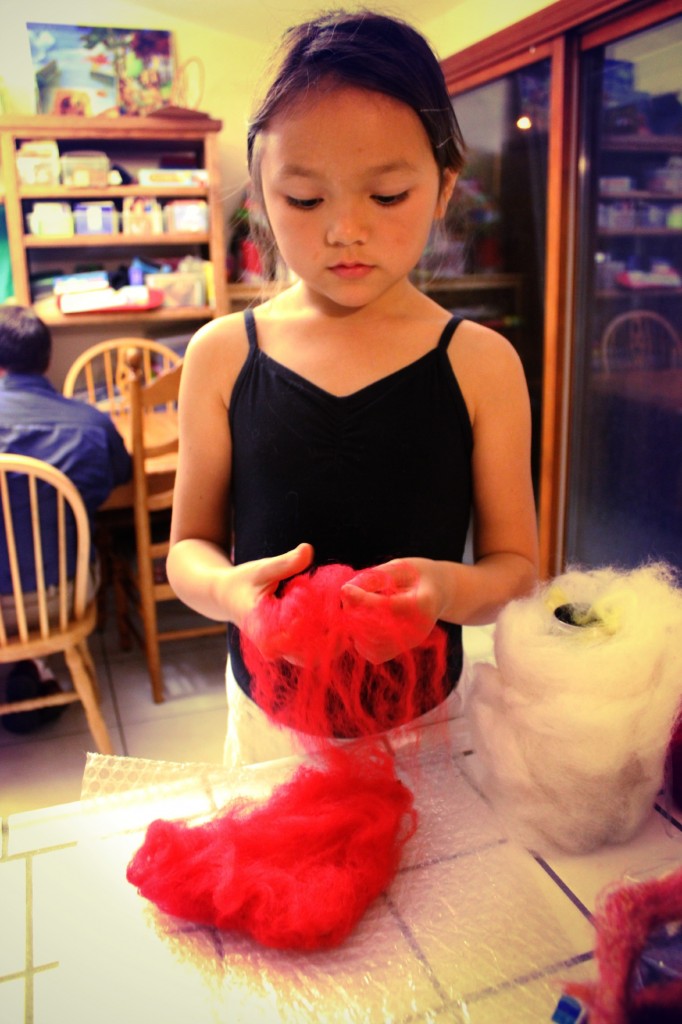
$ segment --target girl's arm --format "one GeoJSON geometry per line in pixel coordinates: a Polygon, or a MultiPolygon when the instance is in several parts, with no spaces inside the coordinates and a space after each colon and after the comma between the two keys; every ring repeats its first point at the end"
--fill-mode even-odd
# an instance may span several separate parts
{"type": "Polygon", "coordinates": [[[261,597],[274,591],[279,581],[307,567],[313,557],[309,544],[282,555],[234,567],[230,559],[230,485],[232,448],[228,417],[229,404],[233,385],[247,355],[248,346],[241,316],[219,318],[200,330],[191,341],[184,360],[179,403],[180,449],[174,495],[171,531],[171,548],[167,562],[168,579],[179,598],[201,614],[219,621],[230,621],[240,626],[261,597]]]}
{"type": "MultiPolygon", "coordinates": [[[[520,360],[511,345],[496,332],[468,321],[457,330],[450,347],[450,357],[470,414],[474,439],[472,462],[474,491],[473,525],[474,565],[415,558],[398,559],[385,564],[398,587],[397,595],[387,598],[348,583],[344,589],[344,603],[371,608],[388,601],[396,615],[422,624],[424,638],[438,619],[470,626],[493,621],[505,602],[528,593],[537,580],[538,549],[535,507],[530,468],[531,419],[527,387],[520,360]]],[[[382,661],[397,654],[392,637],[363,637],[357,647],[371,660],[382,661]]]]}

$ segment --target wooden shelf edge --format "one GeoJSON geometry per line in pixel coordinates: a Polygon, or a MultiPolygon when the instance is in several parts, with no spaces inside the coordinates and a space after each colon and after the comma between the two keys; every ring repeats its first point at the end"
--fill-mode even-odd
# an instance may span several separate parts
{"type": "Polygon", "coordinates": [[[161,307],[155,310],[124,311],[104,310],[100,312],[94,312],[71,314],[63,314],[59,311],[55,298],[46,298],[32,303],[36,313],[49,327],[64,327],[94,325],[140,321],[151,323],[193,321],[208,322],[217,315],[215,308],[209,306],[195,307],[161,307]]]}
{"type": "Polygon", "coordinates": [[[35,249],[108,248],[191,245],[207,245],[210,237],[206,232],[167,233],[147,235],[139,235],[121,232],[112,234],[76,234],[72,236],[49,236],[25,235],[24,244],[26,249],[35,249]]]}
{"type": "Polygon", "coordinates": [[[209,185],[184,186],[180,185],[166,186],[147,186],[130,184],[128,185],[110,185],[99,187],[74,187],[65,185],[43,186],[20,185],[19,190],[19,198],[24,201],[57,200],[68,201],[86,199],[106,199],[131,197],[174,198],[206,198],[209,193],[209,185]]]}

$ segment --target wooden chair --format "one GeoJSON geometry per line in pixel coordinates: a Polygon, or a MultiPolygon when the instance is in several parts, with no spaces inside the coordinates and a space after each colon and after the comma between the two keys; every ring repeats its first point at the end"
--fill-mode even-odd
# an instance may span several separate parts
{"type": "Polygon", "coordinates": [[[178,446],[177,421],[175,430],[169,435],[167,423],[176,408],[182,368],[181,363],[145,384],[143,358],[139,350],[129,352],[127,361],[129,369],[128,392],[130,398],[136,547],[136,565],[135,580],[144,632],[144,645],[154,701],[158,703],[164,700],[163,679],[159,646],[161,642],[224,633],[225,624],[209,623],[197,616],[197,626],[159,631],[156,604],[178,599],[165,576],[165,561],[169,548],[168,523],[172,502],[178,446]],[[161,522],[162,537],[153,537],[155,521],[160,513],[163,518],[161,522]],[[166,418],[166,426],[162,432],[158,429],[166,418]]]}
{"type": "Polygon", "coordinates": [[[88,515],[79,490],[62,472],[46,463],[30,457],[0,454],[0,504],[4,541],[4,551],[12,584],[12,594],[0,598],[0,663],[5,664],[63,653],[75,690],[13,703],[0,703],[0,714],[25,712],[45,707],[81,701],[96,748],[103,754],[113,753],[110,737],[100,711],[97,678],[87,639],[96,626],[96,599],[92,592],[90,566],[91,543],[88,515]],[[31,529],[31,547],[17,546],[15,527],[20,520],[24,529],[31,529]],[[44,567],[48,562],[59,566],[58,583],[47,586],[44,567]],[[67,551],[75,552],[75,574],[69,573],[67,551]],[[24,590],[25,580],[31,580],[30,592],[24,590]],[[45,514],[46,506],[53,514],[45,514]]]}
{"type": "Polygon", "coordinates": [[[632,310],[615,317],[607,326],[600,343],[602,368],[607,371],[623,369],[661,369],[682,365],[682,340],[673,325],[661,315],[653,311],[643,310],[632,310]]]}
{"type": "MultiPolygon", "coordinates": [[[[150,380],[181,362],[181,356],[162,342],[145,338],[121,337],[103,341],[88,348],[76,358],[66,374],[62,390],[65,397],[76,397],[96,406],[110,415],[115,422],[123,416],[129,416],[130,404],[127,389],[128,368],[126,364],[126,356],[133,348],[141,353],[141,365],[144,381],[150,380]]],[[[127,605],[120,577],[122,562],[115,557],[114,551],[121,538],[133,530],[132,508],[97,513],[94,525],[94,542],[98,550],[102,571],[102,582],[98,607],[98,625],[101,630],[105,627],[107,612],[107,595],[112,586],[121,648],[126,651],[132,646],[131,633],[134,625],[127,614],[127,605]]]]}
{"type": "Polygon", "coordinates": [[[145,381],[165,372],[182,361],[181,356],[172,349],[161,342],[144,338],[122,337],[104,341],[85,350],[70,367],[65,378],[62,391],[66,397],[81,397],[114,416],[119,412],[128,412],[129,402],[126,392],[128,369],[125,361],[127,353],[134,347],[141,353],[143,377],[145,381]]]}

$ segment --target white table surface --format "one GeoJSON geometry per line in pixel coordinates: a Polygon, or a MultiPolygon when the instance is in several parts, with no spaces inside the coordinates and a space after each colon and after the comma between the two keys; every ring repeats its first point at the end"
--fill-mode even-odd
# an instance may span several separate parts
{"type": "Polygon", "coordinates": [[[154,817],[206,820],[238,793],[261,799],[294,768],[291,762],[275,762],[230,773],[216,767],[91,757],[86,772],[90,795],[79,803],[16,815],[4,821],[0,867],[0,1024],[210,1024],[487,1024],[531,1024],[550,1020],[565,979],[594,978],[592,912],[598,891],[627,877],[682,864],[682,815],[659,804],[635,840],[584,856],[536,857],[505,838],[498,820],[461,773],[466,737],[458,734],[456,725],[446,740],[441,727],[424,733],[419,746],[396,752],[399,774],[413,790],[421,820],[416,834],[406,846],[400,870],[390,889],[373,904],[348,940],[332,951],[309,954],[265,950],[249,939],[167,918],[145,901],[125,879],[125,869],[154,817]]]}

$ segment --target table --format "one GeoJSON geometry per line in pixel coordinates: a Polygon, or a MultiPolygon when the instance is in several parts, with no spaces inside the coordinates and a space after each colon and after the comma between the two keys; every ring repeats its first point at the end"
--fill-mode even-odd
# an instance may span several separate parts
{"type": "Polygon", "coordinates": [[[590,918],[598,891],[623,877],[682,863],[682,815],[659,804],[635,840],[584,856],[535,856],[505,838],[499,822],[465,778],[467,737],[456,720],[445,740],[441,726],[423,730],[418,742],[395,750],[399,774],[414,791],[421,824],[405,849],[401,868],[390,889],[372,905],[347,942],[331,951],[305,954],[265,950],[246,938],[168,918],[147,903],[125,879],[125,866],[140,844],[147,824],[156,817],[204,820],[236,795],[260,799],[295,769],[296,761],[286,760],[229,772],[217,766],[168,764],[89,754],[81,803],[13,816],[5,823],[0,875],[3,927],[0,961],[0,1021],[39,1024],[143,1024],[154,1019],[169,1024],[510,1024],[550,1022],[564,981],[594,977],[594,933],[590,918]]]}
{"type": "MultiPolygon", "coordinates": [[[[145,418],[145,434],[151,446],[174,441],[178,438],[178,418],[177,409],[166,409],[147,414],[145,418]]],[[[173,484],[177,467],[178,454],[177,450],[145,460],[150,494],[156,490],[165,491],[173,484]]],[[[100,508],[101,511],[129,508],[133,507],[133,480],[114,488],[100,508]]],[[[111,418],[124,441],[127,451],[132,454],[131,421],[129,412],[116,412],[111,418]]]]}

